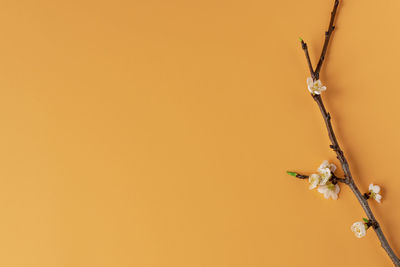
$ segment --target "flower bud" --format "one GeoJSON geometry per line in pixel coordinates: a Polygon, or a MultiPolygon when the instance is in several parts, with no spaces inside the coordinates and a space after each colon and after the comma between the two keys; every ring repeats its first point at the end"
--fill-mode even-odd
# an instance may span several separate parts
{"type": "Polygon", "coordinates": [[[288,171],[287,172],[288,175],[296,177],[298,174],[296,172],[292,172],[288,171]]]}

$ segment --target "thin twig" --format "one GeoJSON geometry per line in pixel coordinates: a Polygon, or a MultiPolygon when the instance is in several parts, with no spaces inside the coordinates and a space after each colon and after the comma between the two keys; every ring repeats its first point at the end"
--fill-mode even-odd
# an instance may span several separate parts
{"type": "MultiPolygon", "coordinates": [[[[347,179],[338,177],[336,176],[332,173],[332,178],[331,176],[330,180],[333,184],[337,184],[335,183],[339,182],[348,184],[347,179]]],[[[306,179],[310,177],[307,175],[300,174],[296,173],[296,175],[294,177],[301,179],[306,179]]],[[[291,173],[295,173],[293,172],[288,172],[291,173]]]]}
{"type": "MultiPolygon", "coordinates": [[[[372,222],[374,226],[373,228],[381,243],[381,245],[387,253],[396,267],[400,267],[400,260],[396,255],[390,246],[386,238],[367,201],[367,200],[359,190],[354,181],[350,170],[348,162],[338,142],[331,123],[331,115],[327,112],[322,99],[320,95],[311,95],[317,104],[323,117],[328,133],[329,138],[332,144],[330,146],[335,152],[343,170],[346,178],[336,178],[336,180],[347,184],[355,195],[366,214],[370,222],[372,222]]],[[[310,69],[311,76],[314,80],[318,80],[320,71],[328,48],[330,38],[334,29],[334,23],[335,17],[339,3],[339,1],[335,0],[333,9],[332,11],[328,30],[325,34],[325,39],[321,55],[315,71],[311,68],[310,69]]],[[[302,47],[306,54],[306,58],[309,65],[311,67],[311,62],[309,58],[307,46],[304,46],[304,41],[302,41],[302,47]]]]}
{"type": "Polygon", "coordinates": [[[326,55],[329,43],[330,38],[335,28],[334,23],[335,18],[339,4],[339,0],[335,0],[333,9],[331,13],[330,23],[329,24],[328,29],[325,33],[325,38],[323,48],[320,57],[319,61],[316,68],[314,72],[315,74],[315,79],[318,80],[320,71],[326,55]]]}
{"type": "Polygon", "coordinates": [[[302,48],[304,51],[307,61],[311,76],[313,79],[314,81],[315,79],[315,77],[313,68],[310,58],[308,50],[307,44],[301,39],[302,48]]]}

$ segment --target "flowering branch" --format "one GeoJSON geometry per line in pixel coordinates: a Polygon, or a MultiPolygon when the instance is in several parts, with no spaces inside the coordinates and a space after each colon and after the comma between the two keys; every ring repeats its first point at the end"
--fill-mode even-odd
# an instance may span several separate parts
{"type": "Polygon", "coordinates": [[[330,113],[326,111],[321,95],[321,92],[326,90],[319,80],[320,71],[326,55],[330,39],[335,28],[334,23],[339,3],[339,0],[335,0],[329,24],[328,29],[325,33],[325,39],[319,60],[315,70],[313,69],[308,50],[307,44],[300,38],[302,48],[305,54],[311,76],[307,81],[309,90],[314,100],[317,104],[324,120],[331,143],[330,148],[335,152],[345,174],[345,178],[336,177],[333,173],[337,167],[325,161],[318,170],[318,174],[313,174],[309,176],[299,174],[295,172],[288,172],[289,175],[302,179],[309,179],[311,189],[318,187],[318,191],[324,194],[326,198],[332,197],[332,199],[336,199],[340,189],[337,183],[340,182],[348,185],[357,198],[368,218],[363,218],[364,222],[357,222],[352,225],[351,230],[355,233],[357,237],[362,237],[366,234],[366,230],[372,226],[380,241],[381,245],[391,259],[395,266],[400,267],[400,260],[393,251],[386,238],[368,203],[368,199],[372,197],[379,203],[381,198],[380,191],[380,187],[371,184],[368,193],[362,194],[355,183],[352,176],[348,162],[338,142],[332,126],[330,113]]]}

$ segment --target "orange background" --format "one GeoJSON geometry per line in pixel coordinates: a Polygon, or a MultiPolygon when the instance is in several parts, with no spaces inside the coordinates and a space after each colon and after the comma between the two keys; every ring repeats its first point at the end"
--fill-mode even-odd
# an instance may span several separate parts
{"type": "MultiPolygon", "coordinates": [[[[277,1],[188,0],[104,1],[95,0],[53,1],[48,0],[24,1],[0,0],[0,7],[0,145],[1,151],[0,182],[0,265],[10,267],[125,266],[152,267],[365,266],[392,266],[372,230],[362,239],[354,238],[349,225],[365,216],[350,189],[343,186],[338,201],[326,200],[316,191],[308,191],[308,183],[285,175],[287,169],[311,174],[325,158],[338,163],[329,145],[321,115],[306,89],[307,65],[298,40],[299,35],[308,42],[314,63],[320,52],[333,0],[277,1]]],[[[354,176],[362,191],[372,182],[382,185],[384,199],[381,205],[371,202],[372,207],[395,251],[400,254],[400,177],[398,173],[400,144],[399,84],[400,36],[399,1],[354,0],[343,2],[339,10],[337,28],[320,78],[329,89],[323,95],[339,139],[350,162],[354,176]]]]}

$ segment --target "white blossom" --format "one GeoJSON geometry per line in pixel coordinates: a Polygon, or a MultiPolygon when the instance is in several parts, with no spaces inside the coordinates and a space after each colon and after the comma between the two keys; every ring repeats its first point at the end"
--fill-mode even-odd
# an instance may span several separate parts
{"type": "Polygon", "coordinates": [[[313,94],[319,95],[321,92],[326,90],[326,86],[323,86],[320,80],[314,81],[310,76],[307,80],[308,90],[313,94]]]}
{"type": "Polygon", "coordinates": [[[330,182],[329,182],[324,185],[320,185],[318,188],[318,192],[322,193],[326,199],[333,198],[331,199],[337,200],[338,198],[338,193],[340,192],[340,188],[338,184],[335,184],[335,185],[330,182]]]}
{"type": "Polygon", "coordinates": [[[331,163],[330,163],[326,160],[325,159],[319,167],[318,170],[322,169],[329,168],[331,172],[335,172],[337,168],[335,164],[331,163]]]}
{"type": "Polygon", "coordinates": [[[336,170],[336,166],[334,164],[330,163],[326,160],[324,160],[320,166],[319,165],[318,171],[321,177],[320,184],[320,185],[324,185],[328,182],[331,177],[333,172],[336,170]]]}
{"type": "Polygon", "coordinates": [[[315,188],[319,185],[321,179],[320,175],[316,174],[311,174],[309,177],[309,181],[310,185],[309,188],[311,190],[315,188]]]}
{"type": "Polygon", "coordinates": [[[320,184],[320,185],[324,185],[328,182],[332,175],[332,174],[329,168],[327,168],[319,170],[319,173],[321,177],[320,184]]]}
{"type": "Polygon", "coordinates": [[[355,235],[356,237],[361,238],[365,236],[366,234],[367,227],[365,223],[361,222],[356,222],[351,226],[351,230],[355,235]]]}
{"type": "Polygon", "coordinates": [[[370,184],[369,186],[369,190],[371,197],[375,199],[378,203],[381,203],[382,196],[378,193],[380,193],[380,187],[377,185],[370,184]]]}

